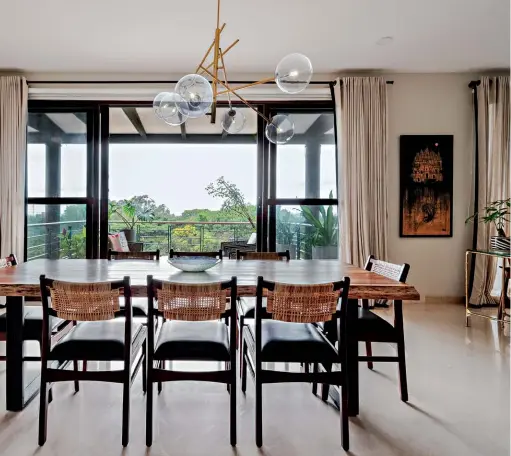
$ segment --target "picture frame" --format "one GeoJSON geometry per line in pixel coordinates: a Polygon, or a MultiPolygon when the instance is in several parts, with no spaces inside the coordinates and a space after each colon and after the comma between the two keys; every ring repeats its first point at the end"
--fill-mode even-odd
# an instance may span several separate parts
{"type": "Polygon", "coordinates": [[[400,135],[400,237],[453,237],[453,135],[400,135]]]}

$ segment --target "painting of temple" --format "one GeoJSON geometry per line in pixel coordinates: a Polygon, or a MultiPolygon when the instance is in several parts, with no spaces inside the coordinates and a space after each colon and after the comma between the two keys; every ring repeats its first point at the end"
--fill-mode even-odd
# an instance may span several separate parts
{"type": "Polygon", "coordinates": [[[400,219],[400,237],[423,237],[452,236],[452,204],[453,182],[453,137],[445,135],[402,135],[400,139],[400,206],[401,210],[400,219]]]}

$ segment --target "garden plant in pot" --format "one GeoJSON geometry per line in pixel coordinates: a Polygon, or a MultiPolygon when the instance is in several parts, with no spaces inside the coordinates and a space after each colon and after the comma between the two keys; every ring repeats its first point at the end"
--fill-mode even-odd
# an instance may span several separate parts
{"type": "MultiPolygon", "coordinates": [[[[338,221],[333,212],[333,207],[329,205],[327,210],[322,206],[318,206],[318,215],[314,214],[310,207],[306,206],[301,206],[301,213],[306,222],[312,227],[312,232],[308,235],[312,246],[312,259],[338,259],[338,221]]],[[[329,196],[332,198],[332,191],[329,196]]]]}
{"type": "Polygon", "coordinates": [[[473,215],[466,219],[466,223],[473,221],[477,221],[481,223],[493,224],[497,232],[497,236],[490,236],[490,250],[509,251],[510,247],[510,237],[506,236],[505,227],[509,224],[510,220],[511,198],[502,200],[497,200],[490,203],[483,209],[483,211],[474,213],[473,215]]]}
{"type": "Polygon", "coordinates": [[[119,230],[124,232],[127,242],[136,242],[136,233],[135,228],[138,222],[146,222],[152,220],[154,216],[153,210],[138,202],[137,200],[138,196],[130,199],[110,202],[109,211],[109,220],[112,221],[117,217],[119,222],[124,224],[126,228],[119,230]]]}
{"type": "Polygon", "coordinates": [[[278,210],[276,228],[276,250],[279,252],[283,252],[289,250],[291,259],[295,259],[297,251],[295,238],[298,227],[299,229],[299,224],[295,220],[292,213],[285,209],[278,210]]]}

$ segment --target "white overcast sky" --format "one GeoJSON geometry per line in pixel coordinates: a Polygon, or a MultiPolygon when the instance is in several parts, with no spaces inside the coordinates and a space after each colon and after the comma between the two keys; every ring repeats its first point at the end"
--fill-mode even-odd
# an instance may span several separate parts
{"type": "MultiPolygon", "coordinates": [[[[188,209],[219,209],[222,202],[208,195],[204,187],[221,176],[236,184],[249,202],[256,204],[257,145],[147,144],[110,144],[110,199],[123,199],[138,195],[148,194],[158,204],[165,204],[171,212],[177,215],[188,209]]],[[[278,146],[277,181],[277,196],[286,198],[305,197],[305,146],[278,146]]],[[[72,197],[86,196],[86,145],[62,145],[61,166],[61,196],[72,197]]],[[[45,196],[45,146],[41,144],[28,144],[28,197],[45,196]]],[[[336,181],[334,145],[322,146],[320,176],[321,187],[320,196],[326,198],[331,190],[335,193],[336,181]]]]}

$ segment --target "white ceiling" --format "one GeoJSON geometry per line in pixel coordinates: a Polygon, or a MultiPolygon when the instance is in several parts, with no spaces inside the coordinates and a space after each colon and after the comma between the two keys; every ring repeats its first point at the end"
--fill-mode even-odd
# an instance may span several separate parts
{"type": "MultiPolygon", "coordinates": [[[[311,59],[316,73],[329,74],[345,70],[377,70],[395,72],[449,72],[508,68],[510,53],[510,0],[222,0],[222,21],[228,24],[222,36],[224,48],[236,38],[242,40],[228,55],[226,63],[231,74],[271,73],[281,57],[292,52],[302,52],[311,59]],[[386,36],[394,37],[389,44],[382,46],[376,42],[386,36]]],[[[173,1],[167,0],[106,0],[68,1],[0,0],[0,68],[33,72],[141,73],[146,74],[160,73],[175,74],[193,71],[213,38],[216,10],[216,0],[173,1]]]]}

